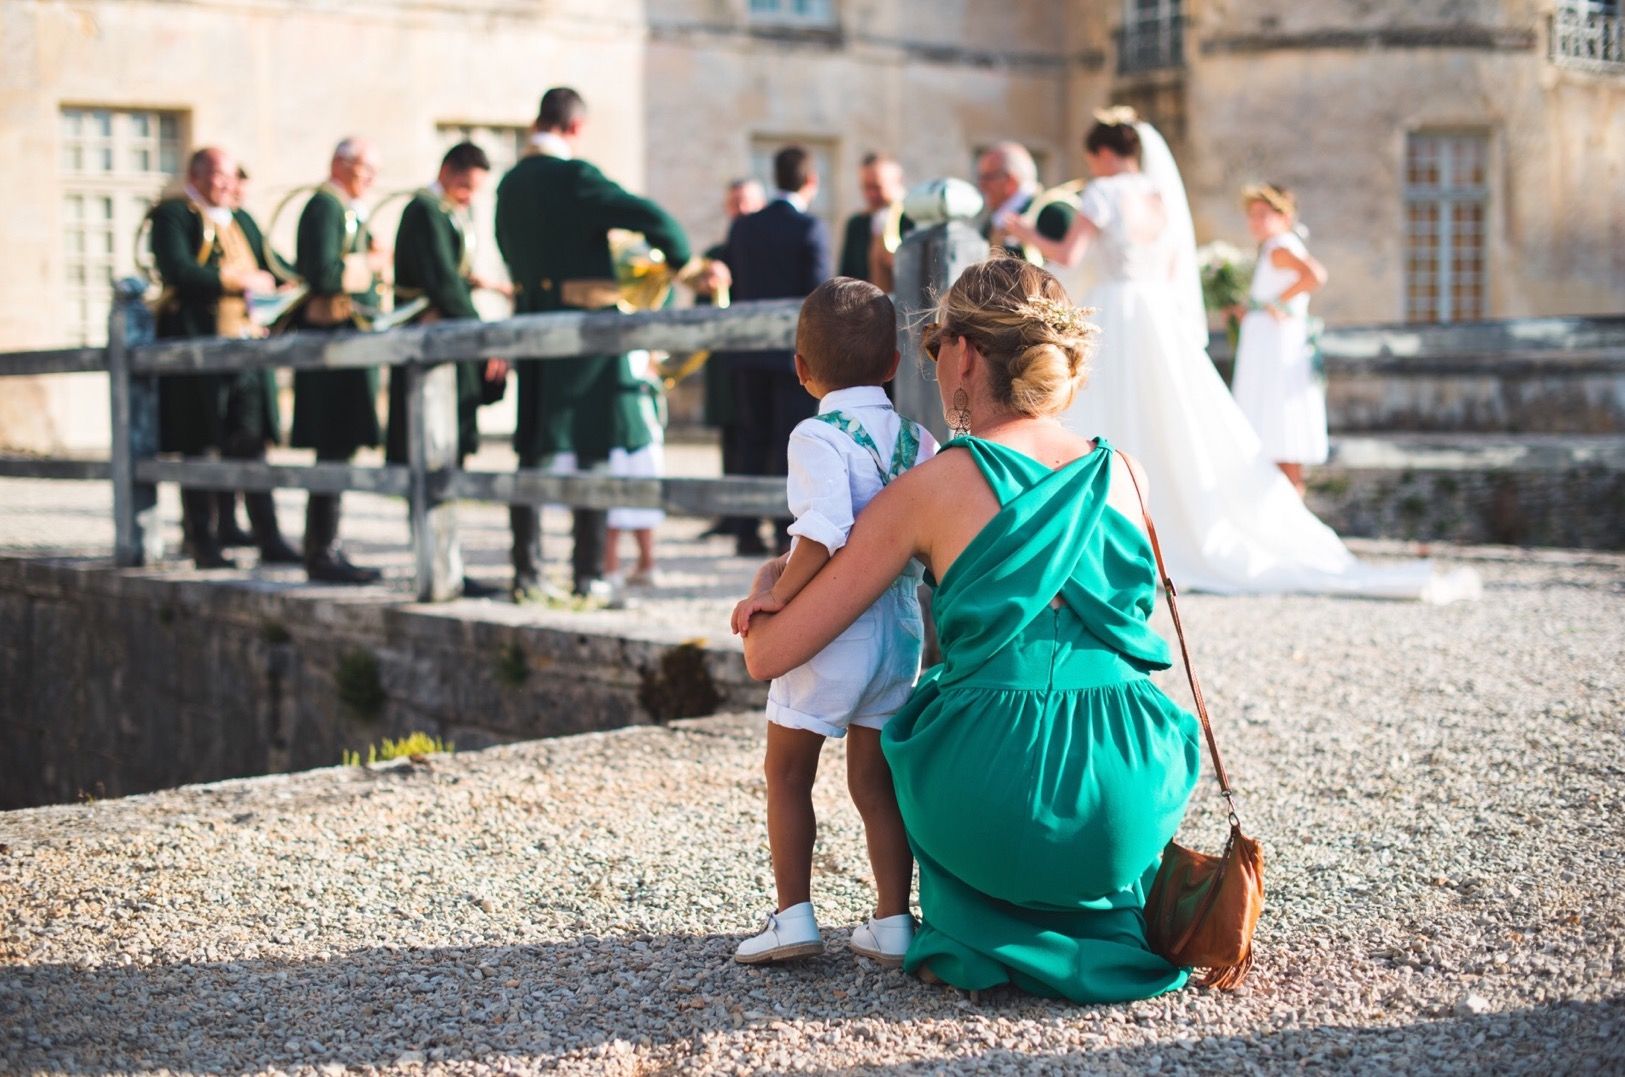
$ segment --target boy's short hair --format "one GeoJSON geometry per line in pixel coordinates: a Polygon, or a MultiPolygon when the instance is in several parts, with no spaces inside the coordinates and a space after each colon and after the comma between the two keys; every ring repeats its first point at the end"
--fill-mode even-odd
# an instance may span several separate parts
{"type": "Polygon", "coordinates": [[[796,349],[816,378],[835,389],[863,385],[881,385],[887,380],[896,348],[896,310],[890,297],[873,283],[849,277],[835,277],[821,284],[803,302],[797,326],[796,349]]]}

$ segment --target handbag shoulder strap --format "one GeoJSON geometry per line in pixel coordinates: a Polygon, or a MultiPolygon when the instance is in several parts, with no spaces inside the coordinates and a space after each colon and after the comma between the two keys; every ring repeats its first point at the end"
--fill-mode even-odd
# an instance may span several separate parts
{"type": "Polygon", "coordinates": [[[1169,576],[1149,509],[1136,474],[1137,461],[1119,449],[1117,454],[1121,459],[1135,489],[1148,537],[1165,592],[1183,663],[1214,768],[1221,787],[1221,795],[1228,803],[1231,823],[1238,823],[1234,792],[1229,781],[1213,731],[1208,709],[1193,666],[1177,602],[1175,585],[1169,576]]]}

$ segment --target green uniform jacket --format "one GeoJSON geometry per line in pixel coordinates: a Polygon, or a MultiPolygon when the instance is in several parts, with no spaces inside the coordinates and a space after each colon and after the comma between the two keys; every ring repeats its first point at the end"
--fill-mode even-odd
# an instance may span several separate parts
{"type": "MultiPolygon", "coordinates": [[[[1078,211],[1075,206],[1064,202],[1052,202],[1039,212],[1036,222],[1036,228],[1040,235],[1050,240],[1060,240],[1066,236],[1078,211]]],[[[1023,251],[1019,244],[1006,243],[1005,249],[1018,257],[1022,257],[1023,251]]],[[[990,235],[992,226],[990,221],[983,229],[984,238],[990,235]]],[[[1031,202],[1030,197],[1019,212],[1026,213],[1026,208],[1031,202]]]]}
{"type": "MultiPolygon", "coordinates": [[[[873,226],[870,212],[863,212],[851,216],[846,224],[837,275],[870,281],[869,268],[870,248],[873,236],[873,226]]],[[[914,222],[905,215],[899,223],[900,234],[905,237],[915,228],[914,222]]]]}
{"type": "MultiPolygon", "coordinates": [[[[419,191],[402,211],[394,246],[394,266],[397,303],[407,302],[422,296],[430,301],[429,309],[443,319],[479,319],[471,288],[461,269],[466,242],[454,216],[430,190],[419,191]]],[[[477,410],[482,401],[481,361],[456,363],[459,458],[468,456],[478,449],[477,410]]],[[[389,383],[389,413],[386,437],[386,458],[393,463],[408,462],[406,381],[403,368],[392,368],[389,383]]]]}
{"type": "MultiPolygon", "coordinates": [[[[277,438],[280,429],[273,371],[261,370],[229,375],[217,374],[168,376],[159,380],[161,450],[193,455],[224,447],[228,441],[250,436],[260,443],[277,438]]],[[[217,240],[202,263],[197,258],[204,239],[204,219],[188,198],[169,198],[151,210],[150,248],[160,277],[174,298],[157,316],[158,339],[211,337],[217,334],[216,307],[223,293],[219,267],[223,251],[217,240]]],[[[269,269],[263,237],[253,219],[240,209],[233,214],[251,246],[261,269],[269,269]]]]}
{"type": "MultiPolygon", "coordinates": [[[[502,179],[497,193],[496,236],[515,288],[515,311],[520,314],[568,310],[560,295],[563,283],[572,280],[613,279],[615,272],[606,233],[614,227],[638,232],[675,267],[690,260],[689,243],[677,222],[653,202],[628,193],[587,162],[537,155],[524,158],[502,179]]],[[[560,360],[520,360],[516,365],[519,397],[515,444],[522,466],[533,466],[549,454],[572,451],[581,467],[607,460],[611,448],[636,450],[650,439],[639,413],[639,387],[622,355],[599,355],[560,360]]]]}
{"type": "MultiPolygon", "coordinates": [[[[296,371],[294,380],[295,404],[291,445],[316,449],[319,459],[347,459],[360,447],[380,444],[381,436],[376,405],[379,372],[374,368],[327,371],[296,371]]],[[[371,238],[365,224],[325,185],[309,199],[298,222],[295,267],[314,296],[340,294],[345,254],[368,251],[371,238]]],[[[365,292],[351,295],[355,301],[369,307],[377,307],[376,281],[365,292]]],[[[301,323],[300,329],[322,329],[301,323]]]]}

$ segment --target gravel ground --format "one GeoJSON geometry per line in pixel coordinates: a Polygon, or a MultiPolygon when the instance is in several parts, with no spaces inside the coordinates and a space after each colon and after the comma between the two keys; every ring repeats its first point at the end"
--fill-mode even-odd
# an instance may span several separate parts
{"type": "MultiPolygon", "coordinates": [[[[759,716],[739,715],[435,757],[425,764],[320,770],[0,816],[0,1072],[407,1071],[614,1073],[929,1072],[1622,1072],[1625,1068],[1625,769],[1620,720],[1625,711],[1625,559],[1608,556],[1469,550],[1487,581],[1483,602],[1441,609],[1364,600],[1190,597],[1187,614],[1250,830],[1266,844],[1269,895],[1253,978],[1235,995],[1192,989],[1141,1004],[1084,1008],[998,991],[974,999],[853,958],[844,943],[869,901],[868,867],[833,743],[820,782],[816,897],[832,950],[791,969],[748,969],[729,962],[732,947],[769,903],[759,716]]],[[[1222,827],[1206,780],[1183,836],[1216,848],[1222,827]]]]}

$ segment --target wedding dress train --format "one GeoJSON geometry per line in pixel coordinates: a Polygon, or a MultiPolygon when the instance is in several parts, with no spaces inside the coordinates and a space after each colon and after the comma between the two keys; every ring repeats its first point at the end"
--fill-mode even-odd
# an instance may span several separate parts
{"type": "Polygon", "coordinates": [[[1265,453],[1206,352],[1206,331],[1188,206],[1172,155],[1153,127],[1140,123],[1144,168],[1092,181],[1080,197],[1081,210],[1100,230],[1091,244],[1098,282],[1081,303],[1097,309],[1102,342],[1088,382],[1065,417],[1068,426],[1086,436],[1104,435],[1143,464],[1151,483],[1150,502],[1174,582],[1182,588],[1221,593],[1324,593],[1443,602],[1478,596],[1478,575],[1466,569],[1442,574],[1427,560],[1377,564],[1358,560],[1331,529],[1313,515],[1265,453]],[[1154,238],[1130,237],[1145,216],[1134,212],[1147,199],[1161,199],[1164,222],[1154,238]]]}

